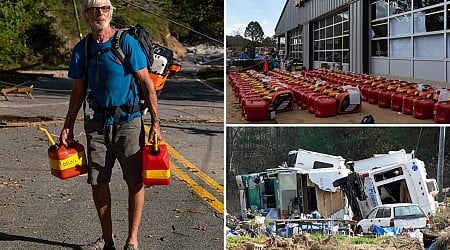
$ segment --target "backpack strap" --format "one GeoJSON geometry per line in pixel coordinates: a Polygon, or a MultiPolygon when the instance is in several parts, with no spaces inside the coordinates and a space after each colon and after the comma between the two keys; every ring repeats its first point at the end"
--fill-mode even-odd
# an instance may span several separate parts
{"type": "Polygon", "coordinates": [[[92,40],[92,33],[89,33],[84,39],[84,61],[85,77],[86,81],[84,90],[83,105],[83,109],[84,121],[85,123],[90,120],[89,116],[86,115],[86,101],[88,86],[88,69],[90,53],[90,47],[92,40]]]}
{"type": "Polygon", "coordinates": [[[129,28],[125,29],[121,29],[117,30],[113,37],[111,51],[112,49],[113,54],[118,57],[118,58],[129,72],[133,74],[133,77],[130,82],[130,89],[134,92],[132,93],[136,93],[135,87],[133,83],[133,79],[134,77],[136,83],[139,81],[133,71],[132,73],[132,68],[129,62],[126,58],[126,56],[124,52],[123,51],[122,47],[126,32],[127,33],[129,29],[129,28]]]}

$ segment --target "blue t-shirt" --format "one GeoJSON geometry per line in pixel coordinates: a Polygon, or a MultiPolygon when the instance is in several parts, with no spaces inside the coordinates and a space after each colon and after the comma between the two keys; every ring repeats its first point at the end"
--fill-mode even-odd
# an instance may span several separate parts
{"type": "MultiPolygon", "coordinates": [[[[138,86],[130,87],[130,84],[133,79],[133,73],[147,67],[147,62],[146,57],[137,40],[126,33],[121,46],[130,67],[133,72],[129,72],[128,70],[114,54],[111,50],[112,42],[112,36],[106,43],[97,43],[93,40],[90,44],[88,66],[88,85],[91,95],[95,100],[96,104],[109,111],[104,113],[94,112],[94,118],[99,119],[104,119],[106,114],[106,122],[113,125],[114,117],[114,111],[108,109],[123,105],[129,100],[131,105],[137,105],[139,101],[137,90],[138,86]]],[[[86,74],[85,63],[85,51],[84,46],[85,42],[84,39],[75,45],[72,54],[71,61],[69,67],[68,76],[73,79],[80,79],[86,74]]],[[[140,112],[129,114],[122,112],[119,122],[121,124],[140,116],[140,112]]]]}

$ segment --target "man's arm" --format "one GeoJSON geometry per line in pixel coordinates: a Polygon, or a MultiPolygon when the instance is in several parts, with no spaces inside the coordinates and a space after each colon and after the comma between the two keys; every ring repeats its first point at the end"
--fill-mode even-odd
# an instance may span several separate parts
{"type": "Polygon", "coordinates": [[[152,121],[150,134],[149,139],[151,142],[153,139],[153,135],[155,132],[158,137],[158,140],[162,140],[162,136],[160,132],[159,120],[158,113],[158,107],[156,91],[153,84],[152,80],[150,78],[147,68],[143,68],[135,73],[140,85],[142,89],[147,102],[149,105],[149,111],[152,121]]]}
{"type": "Polygon", "coordinates": [[[69,106],[64,125],[60,135],[60,142],[66,147],[70,144],[73,139],[73,131],[74,125],[76,121],[79,110],[80,109],[86,94],[87,87],[86,78],[84,77],[80,79],[75,79],[73,83],[72,90],[69,103],[69,106]]]}

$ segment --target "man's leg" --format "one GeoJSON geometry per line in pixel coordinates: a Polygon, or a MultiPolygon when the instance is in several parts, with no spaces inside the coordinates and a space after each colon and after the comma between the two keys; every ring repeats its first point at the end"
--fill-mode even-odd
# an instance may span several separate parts
{"type": "Polygon", "coordinates": [[[94,203],[100,220],[102,231],[102,238],[106,241],[113,240],[112,225],[111,210],[111,196],[110,192],[109,183],[104,183],[97,185],[92,185],[92,191],[94,203]]]}
{"type": "Polygon", "coordinates": [[[136,247],[138,246],[138,232],[143,210],[144,202],[144,187],[142,183],[137,184],[128,184],[128,193],[129,191],[128,204],[129,208],[128,213],[129,224],[128,237],[126,242],[136,247]]]}

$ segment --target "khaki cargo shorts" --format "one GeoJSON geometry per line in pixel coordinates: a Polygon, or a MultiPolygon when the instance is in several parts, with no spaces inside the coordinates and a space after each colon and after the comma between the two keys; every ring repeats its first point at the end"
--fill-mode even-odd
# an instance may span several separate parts
{"type": "Polygon", "coordinates": [[[105,139],[105,134],[112,130],[110,125],[105,127],[103,122],[93,119],[89,120],[85,125],[85,130],[87,138],[88,176],[87,182],[92,185],[96,185],[110,182],[113,168],[117,159],[122,169],[123,179],[129,184],[133,184],[142,183],[142,166],[141,149],[145,142],[145,133],[142,120],[141,118],[136,118],[129,122],[118,126],[116,136],[115,143],[108,143],[105,139]]]}

